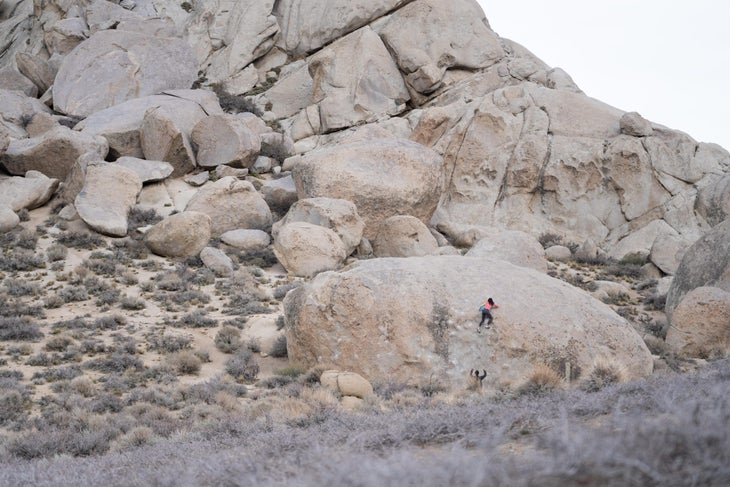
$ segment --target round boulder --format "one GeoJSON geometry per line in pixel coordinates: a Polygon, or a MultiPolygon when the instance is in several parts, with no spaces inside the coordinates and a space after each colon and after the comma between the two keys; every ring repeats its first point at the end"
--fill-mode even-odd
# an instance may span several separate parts
{"type": "Polygon", "coordinates": [[[667,332],[666,339],[667,344],[681,356],[695,358],[708,358],[718,355],[723,356],[730,353],[730,292],[714,287],[698,287],[686,294],[674,311],[672,319],[672,323],[667,332]]]}
{"type": "Polygon", "coordinates": [[[347,256],[345,247],[338,235],[330,229],[320,226],[305,222],[293,222],[281,227],[275,237],[274,246],[274,252],[278,260],[288,272],[301,277],[310,277],[320,272],[337,269],[342,266],[347,256]]]}
{"type": "Polygon", "coordinates": [[[240,229],[236,230],[232,230],[224,233],[220,236],[222,242],[245,252],[259,250],[268,247],[271,241],[269,234],[261,230],[253,229],[240,229]]]}
{"type": "Polygon", "coordinates": [[[148,230],[144,237],[144,241],[148,248],[154,253],[161,256],[174,258],[179,257],[190,257],[198,254],[204,249],[211,237],[211,220],[209,216],[200,212],[187,211],[180,213],[174,214],[161,221],[148,230]]]}
{"type": "Polygon", "coordinates": [[[375,257],[406,257],[432,255],[438,251],[438,244],[435,238],[424,223],[417,218],[407,215],[395,215],[383,221],[372,244],[375,257]]]}
{"type": "Polygon", "coordinates": [[[324,386],[329,388],[339,393],[344,396],[352,396],[360,398],[365,398],[373,394],[373,388],[370,382],[357,373],[351,372],[346,372],[335,370],[327,370],[322,373],[320,377],[320,383],[324,386]]]}

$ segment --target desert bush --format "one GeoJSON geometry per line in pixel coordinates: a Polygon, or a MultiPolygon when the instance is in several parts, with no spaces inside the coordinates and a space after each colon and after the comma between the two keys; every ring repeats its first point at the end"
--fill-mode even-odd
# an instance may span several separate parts
{"type": "Polygon", "coordinates": [[[237,380],[252,381],[256,379],[260,369],[258,364],[252,352],[246,349],[241,349],[231,358],[226,361],[225,367],[227,373],[237,380]]]}
{"type": "Polygon", "coordinates": [[[70,337],[66,335],[57,335],[51,337],[47,339],[44,345],[44,349],[48,351],[62,352],[66,350],[68,347],[74,343],[74,340],[70,337]]]}
{"type": "Polygon", "coordinates": [[[564,245],[563,242],[564,240],[562,236],[556,233],[550,232],[545,232],[538,237],[538,241],[542,246],[545,249],[555,245],[564,245]]]}
{"type": "Polygon", "coordinates": [[[172,353],[187,349],[192,346],[192,337],[188,335],[184,335],[166,333],[152,336],[148,338],[149,349],[165,353],[172,353]]]}
{"type": "Polygon", "coordinates": [[[609,292],[600,300],[606,304],[618,306],[624,306],[632,302],[631,297],[627,293],[618,291],[620,292],[609,292]]]}
{"type": "Polygon", "coordinates": [[[17,297],[24,296],[37,296],[40,292],[40,288],[39,284],[25,281],[25,280],[8,277],[3,282],[8,295],[17,297]]]}
{"type": "Polygon", "coordinates": [[[155,281],[157,289],[167,291],[171,291],[175,292],[184,290],[186,287],[185,283],[181,276],[178,273],[170,271],[166,271],[159,274],[155,277],[155,281]]]}
{"type": "Polygon", "coordinates": [[[287,342],[286,335],[282,334],[273,342],[269,355],[273,357],[279,358],[288,357],[287,346],[287,342]]]}
{"type": "Polygon", "coordinates": [[[46,367],[54,365],[57,365],[61,362],[56,354],[50,355],[46,353],[42,352],[31,356],[25,361],[25,365],[46,367]]]}
{"type": "Polygon", "coordinates": [[[157,213],[157,212],[154,208],[146,209],[134,206],[129,212],[127,217],[128,221],[128,234],[132,235],[136,229],[146,226],[153,225],[163,220],[163,217],[157,213]]]}
{"type": "Polygon", "coordinates": [[[250,337],[246,344],[246,348],[250,351],[254,353],[260,353],[261,351],[261,347],[260,340],[256,337],[250,337]]]}
{"type": "Polygon", "coordinates": [[[106,393],[95,396],[89,403],[87,407],[89,411],[96,414],[111,413],[115,413],[120,412],[123,408],[122,400],[114,394],[106,393]]]}
{"type": "Polygon", "coordinates": [[[170,297],[173,302],[179,305],[194,306],[201,306],[210,302],[210,297],[203,292],[195,290],[187,290],[181,292],[173,293],[170,297]]]}
{"type": "Polygon", "coordinates": [[[184,375],[197,375],[201,367],[201,361],[195,354],[190,351],[184,350],[175,353],[169,356],[167,360],[169,365],[179,374],[184,375]]]}
{"type": "Polygon", "coordinates": [[[87,232],[62,232],[56,236],[56,242],[67,247],[85,250],[89,250],[104,246],[105,244],[104,239],[97,235],[87,232]]]}
{"type": "Polygon", "coordinates": [[[117,314],[98,317],[91,325],[91,329],[104,330],[115,330],[119,328],[127,325],[127,321],[125,317],[121,315],[117,314]]]}
{"type": "Polygon", "coordinates": [[[44,314],[43,309],[40,305],[26,303],[18,299],[8,297],[5,293],[0,293],[0,317],[16,318],[21,316],[32,317],[43,317],[44,314]]]}
{"type": "Polygon", "coordinates": [[[118,302],[121,294],[121,291],[118,289],[110,287],[96,294],[95,304],[100,307],[110,306],[118,302]]]}
{"type": "Polygon", "coordinates": [[[29,318],[25,317],[0,317],[0,341],[36,341],[43,337],[43,333],[41,332],[38,324],[29,318]]]}
{"type": "Polygon", "coordinates": [[[29,459],[50,457],[65,454],[76,456],[100,455],[107,452],[109,448],[109,442],[121,432],[112,426],[91,429],[64,429],[54,428],[41,431],[34,431],[15,437],[9,442],[8,451],[13,455],[22,459],[29,459]]]}
{"type": "Polygon", "coordinates": [[[141,298],[133,296],[124,296],[121,300],[120,305],[122,309],[129,310],[143,310],[146,306],[145,300],[141,298]]]}
{"type": "Polygon", "coordinates": [[[642,273],[641,266],[633,263],[628,263],[620,262],[616,263],[608,262],[607,268],[603,271],[606,275],[611,276],[636,279],[641,277],[642,273]]]}
{"type": "Polygon", "coordinates": [[[0,425],[4,425],[24,418],[28,415],[29,409],[29,400],[28,396],[23,394],[17,390],[0,390],[0,425]]]}
{"type": "Polygon", "coordinates": [[[15,236],[14,245],[21,248],[31,250],[35,250],[38,240],[38,236],[36,232],[32,232],[29,230],[22,230],[15,236]]]}
{"type": "Polygon", "coordinates": [[[21,272],[30,271],[45,267],[45,260],[41,254],[36,254],[34,251],[22,248],[14,248],[0,254],[0,270],[8,272],[21,272]]]}
{"type": "Polygon", "coordinates": [[[522,395],[537,396],[543,395],[559,388],[562,384],[562,380],[559,374],[552,368],[543,364],[539,364],[535,366],[526,379],[516,390],[516,396],[522,395]]]}
{"type": "Polygon", "coordinates": [[[130,354],[117,353],[113,353],[107,357],[102,357],[85,362],[84,367],[90,369],[102,372],[109,373],[115,372],[122,373],[130,369],[138,371],[142,371],[144,366],[141,360],[135,356],[130,354]]]}
{"type": "Polygon", "coordinates": [[[217,320],[212,318],[207,318],[207,311],[203,310],[196,310],[183,316],[179,321],[175,322],[176,326],[196,328],[207,327],[213,327],[217,326],[217,320]]]}
{"type": "Polygon", "coordinates": [[[224,353],[233,353],[241,347],[241,332],[236,328],[228,326],[224,326],[217,332],[214,342],[217,349],[224,353]]]}
{"type": "Polygon", "coordinates": [[[71,366],[66,366],[51,368],[41,371],[35,372],[31,379],[34,380],[42,380],[46,382],[53,382],[67,380],[71,380],[84,374],[78,365],[69,365],[71,366]]]}
{"type": "Polygon", "coordinates": [[[94,273],[101,276],[110,277],[117,275],[117,260],[112,254],[104,254],[94,252],[88,259],[84,260],[83,265],[94,273]]]}
{"type": "Polygon", "coordinates": [[[68,248],[61,244],[56,243],[49,246],[46,250],[46,257],[49,262],[53,262],[62,261],[66,259],[68,252],[68,248]]]}
{"type": "Polygon", "coordinates": [[[81,375],[70,380],[69,386],[70,389],[86,398],[94,396],[97,392],[97,389],[92,379],[81,375]]]}
{"type": "Polygon", "coordinates": [[[286,324],[285,318],[284,314],[282,314],[277,317],[276,322],[275,321],[277,331],[279,331],[285,328],[286,324]]]}
{"type": "Polygon", "coordinates": [[[252,113],[258,116],[262,115],[261,110],[256,106],[255,102],[251,99],[241,95],[235,95],[228,93],[220,83],[212,83],[211,87],[218,97],[221,108],[228,113],[238,113],[247,112],[252,113]]]}
{"type": "Polygon", "coordinates": [[[111,451],[116,452],[124,452],[145,445],[152,444],[155,440],[155,433],[151,428],[144,426],[137,426],[116,438],[110,447],[111,451]]]}
{"type": "Polygon", "coordinates": [[[649,296],[645,299],[644,303],[647,309],[651,310],[660,311],[664,311],[666,304],[666,300],[667,296],[666,294],[660,295],[654,295],[649,296]]]}
{"type": "Polygon", "coordinates": [[[67,286],[58,291],[57,295],[66,303],[84,301],[89,299],[89,295],[85,287],[81,286],[75,286],[67,286]]]}

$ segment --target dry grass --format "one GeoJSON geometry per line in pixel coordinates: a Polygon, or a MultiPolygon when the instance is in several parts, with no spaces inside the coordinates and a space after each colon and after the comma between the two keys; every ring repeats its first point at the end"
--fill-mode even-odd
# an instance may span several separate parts
{"type": "Polygon", "coordinates": [[[516,395],[527,395],[538,396],[546,394],[560,388],[563,384],[563,380],[559,373],[549,366],[544,364],[537,364],[526,378],[523,383],[518,386],[516,390],[516,395]]]}

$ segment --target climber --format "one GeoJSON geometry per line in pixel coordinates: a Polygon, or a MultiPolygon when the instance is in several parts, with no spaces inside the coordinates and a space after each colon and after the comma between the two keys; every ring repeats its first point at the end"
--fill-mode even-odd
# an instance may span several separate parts
{"type": "Polygon", "coordinates": [[[486,328],[489,328],[492,323],[494,319],[491,313],[491,309],[499,307],[494,301],[490,296],[487,301],[479,308],[482,313],[482,317],[478,327],[478,333],[481,333],[482,326],[484,321],[488,319],[486,328]]]}

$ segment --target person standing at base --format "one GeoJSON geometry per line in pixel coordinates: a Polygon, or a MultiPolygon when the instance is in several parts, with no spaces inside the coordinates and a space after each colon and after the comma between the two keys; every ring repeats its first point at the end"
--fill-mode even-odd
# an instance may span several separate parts
{"type": "Polygon", "coordinates": [[[487,328],[490,327],[494,320],[491,310],[499,307],[494,301],[492,297],[489,297],[487,301],[479,308],[482,313],[482,317],[480,322],[478,326],[478,333],[480,333],[485,320],[487,320],[487,328]]]}

